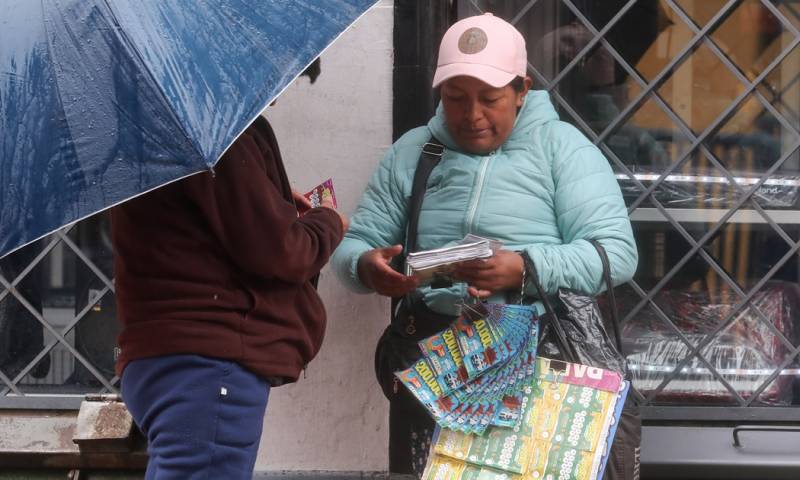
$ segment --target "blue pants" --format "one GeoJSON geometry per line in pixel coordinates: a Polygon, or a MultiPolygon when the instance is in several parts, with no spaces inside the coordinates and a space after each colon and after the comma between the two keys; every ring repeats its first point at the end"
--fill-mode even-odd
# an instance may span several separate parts
{"type": "Polygon", "coordinates": [[[145,480],[190,479],[251,479],[262,430],[262,425],[270,388],[267,382],[233,362],[194,355],[171,355],[133,361],[125,367],[122,378],[122,396],[136,423],[147,437],[149,459],[145,480]]]}

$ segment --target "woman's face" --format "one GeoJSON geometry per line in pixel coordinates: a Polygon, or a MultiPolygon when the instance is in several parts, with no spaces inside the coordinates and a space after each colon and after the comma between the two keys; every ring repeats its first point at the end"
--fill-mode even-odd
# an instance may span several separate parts
{"type": "Polygon", "coordinates": [[[467,153],[486,154],[500,147],[509,137],[513,128],[518,108],[522,106],[524,97],[531,85],[531,79],[526,76],[523,89],[518,92],[510,85],[499,88],[493,87],[473,77],[460,76],[449,79],[442,84],[440,92],[448,131],[458,145],[467,153]]]}

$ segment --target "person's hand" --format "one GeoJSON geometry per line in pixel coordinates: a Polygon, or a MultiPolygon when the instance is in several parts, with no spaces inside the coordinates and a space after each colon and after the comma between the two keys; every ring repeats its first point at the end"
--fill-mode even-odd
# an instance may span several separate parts
{"type": "Polygon", "coordinates": [[[292,196],[297,210],[299,215],[303,215],[307,211],[312,208],[311,203],[302,193],[292,190],[292,196]]]}
{"type": "Polygon", "coordinates": [[[343,232],[347,231],[349,227],[349,219],[344,215],[339,212],[334,206],[331,197],[323,197],[323,198],[319,206],[323,208],[328,208],[336,212],[339,217],[342,224],[343,232]]]}
{"type": "Polygon", "coordinates": [[[418,285],[418,281],[415,277],[404,275],[394,270],[390,264],[392,258],[400,254],[403,249],[402,245],[394,245],[394,246],[375,249],[366,252],[360,256],[357,266],[358,277],[364,285],[382,295],[393,297],[399,297],[415,289],[418,285]]]}
{"type": "Polygon", "coordinates": [[[468,284],[468,292],[471,296],[483,299],[499,291],[510,289],[520,290],[521,286],[524,261],[518,253],[508,250],[498,250],[493,257],[486,259],[474,260],[462,263],[457,266],[453,274],[454,278],[464,281],[468,284]]]}

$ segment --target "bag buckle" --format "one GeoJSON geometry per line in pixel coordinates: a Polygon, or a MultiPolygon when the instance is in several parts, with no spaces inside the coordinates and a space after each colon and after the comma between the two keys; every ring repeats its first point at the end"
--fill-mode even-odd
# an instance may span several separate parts
{"type": "Polygon", "coordinates": [[[436,156],[442,156],[444,152],[445,148],[443,145],[434,143],[426,142],[422,148],[422,152],[428,154],[436,156]]]}
{"type": "Polygon", "coordinates": [[[408,335],[414,335],[416,332],[415,322],[415,318],[414,315],[409,315],[408,318],[408,323],[406,326],[405,330],[408,335]]]}

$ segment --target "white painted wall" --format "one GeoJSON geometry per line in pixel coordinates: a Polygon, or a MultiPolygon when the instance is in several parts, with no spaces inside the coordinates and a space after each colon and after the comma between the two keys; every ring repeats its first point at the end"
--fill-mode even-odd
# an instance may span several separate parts
{"type": "MultiPolygon", "coordinates": [[[[328,267],[322,272],[319,290],[328,311],[327,335],[320,353],[297,384],[276,388],[271,393],[256,470],[314,470],[385,471],[388,466],[388,404],[373,378],[373,347],[388,321],[388,302],[374,295],[356,295],[344,290],[328,267]]],[[[321,57],[322,73],[313,86],[305,76],[290,86],[264,114],[271,122],[276,132],[292,185],[296,190],[306,191],[330,176],[333,180],[340,210],[351,215],[373,169],[391,143],[392,119],[393,1],[382,0],[334,43],[321,57]]]]}

